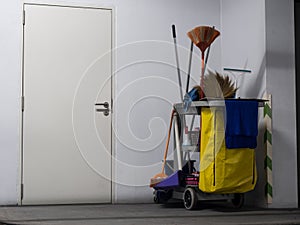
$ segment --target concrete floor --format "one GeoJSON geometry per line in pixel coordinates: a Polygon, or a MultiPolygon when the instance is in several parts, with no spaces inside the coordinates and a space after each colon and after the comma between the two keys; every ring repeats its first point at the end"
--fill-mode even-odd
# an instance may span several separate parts
{"type": "Polygon", "coordinates": [[[165,225],[184,224],[194,225],[195,224],[212,225],[226,224],[231,225],[238,224],[242,225],[291,224],[300,224],[300,209],[286,209],[282,210],[278,209],[267,209],[249,208],[245,207],[241,209],[234,209],[226,203],[203,203],[199,209],[193,211],[189,211],[183,208],[181,204],[158,205],[154,204],[142,204],[92,205],[72,205],[44,206],[0,207],[0,220],[3,224],[36,225],[96,225],[136,225],[134,224],[142,225],[161,224],[165,225]]]}

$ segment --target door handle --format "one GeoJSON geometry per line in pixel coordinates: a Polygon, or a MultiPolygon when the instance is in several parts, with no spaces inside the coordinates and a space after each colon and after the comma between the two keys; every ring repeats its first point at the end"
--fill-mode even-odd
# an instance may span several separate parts
{"type": "Polygon", "coordinates": [[[109,103],[108,102],[105,102],[101,103],[96,103],[95,106],[101,106],[105,107],[101,109],[100,108],[96,108],[96,112],[103,112],[104,116],[108,116],[110,111],[109,107],[109,103]]]}
{"type": "Polygon", "coordinates": [[[109,103],[108,102],[105,102],[101,103],[96,103],[95,106],[103,106],[105,108],[109,108],[109,103]]]}

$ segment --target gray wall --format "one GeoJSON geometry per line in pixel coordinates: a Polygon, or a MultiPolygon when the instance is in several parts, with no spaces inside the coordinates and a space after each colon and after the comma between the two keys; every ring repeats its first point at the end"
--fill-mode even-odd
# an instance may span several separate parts
{"type": "MultiPolygon", "coordinates": [[[[220,0],[209,1],[205,0],[184,1],[178,0],[159,1],[139,0],[134,4],[130,1],[121,0],[116,2],[117,10],[117,71],[116,78],[117,82],[116,91],[116,122],[115,126],[116,142],[116,202],[152,202],[152,191],[149,187],[150,178],[161,171],[161,165],[172,104],[180,101],[177,78],[173,41],[171,34],[171,24],[175,23],[177,27],[180,61],[180,66],[183,71],[181,76],[186,77],[186,69],[188,62],[188,51],[190,43],[186,33],[193,28],[202,24],[215,25],[216,29],[220,29],[220,0]]],[[[210,54],[210,67],[219,68],[221,60],[220,47],[220,38],[215,41],[210,54]]],[[[193,59],[193,67],[192,71],[194,82],[199,82],[200,67],[199,50],[195,48],[195,55],[193,59]]]]}
{"type": "MultiPolygon", "coordinates": [[[[79,4],[101,6],[114,6],[116,14],[115,27],[116,62],[115,87],[115,100],[114,131],[116,135],[115,150],[115,172],[114,176],[116,183],[114,193],[116,202],[151,202],[151,190],[148,186],[149,178],[160,170],[171,104],[179,100],[176,71],[170,26],[174,22],[177,26],[181,68],[186,71],[189,41],[185,33],[197,25],[215,25],[221,32],[221,36],[213,44],[208,67],[220,71],[223,66],[229,67],[248,68],[252,70],[252,74],[242,76],[238,82],[243,88],[237,94],[242,97],[262,97],[265,90],[273,95],[273,168],[274,198],[272,207],[297,207],[297,186],[296,161],[297,157],[296,134],[295,95],[293,12],[293,0],[209,0],[194,0],[186,1],[176,0],[154,1],[138,0],[55,0],[51,1],[41,0],[33,0],[38,3],[79,4]]],[[[20,128],[21,54],[22,6],[19,0],[3,1],[0,10],[0,26],[1,30],[0,49],[0,101],[1,105],[0,118],[1,122],[0,131],[0,205],[18,203],[20,182],[19,172],[20,128]]],[[[196,48],[192,71],[194,83],[199,83],[200,65],[199,52],[196,48]]],[[[250,196],[256,204],[262,202],[263,190],[262,182],[250,196]]],[[[260,167],[262,163],[262,150],[259,157],[260,167]]]]}
{"type": "Polygon", "coordinates": [[[296,120],[295,68],[294,31],[294,0],[266,0],[266,47],[267,91],[272,94],[273,102],[273,164],[273,193],[274,197],[272,206],[277,207],[297,207],[298,200],[297,179],[297,165],[296,120]]]}
{"type": "MultiPolygon", "coordinates": [[[[114,193],[116,202],[146,202],[152,201],[152,191],[148,186],[150,177],[160,170],[168,124],[172,103],[179,101],[176,70],[170,25],[174,22],[177,26],[181,66],[186,71],[189,41],[186,35],[187,31],[200,24],[212,24],[219,28],[220,24],[219,10],[220,0],[205,1],[192,0],[187,2],[176,0],[159,1],[133,0],[103,0],[99,1],[91,0],[31,0],[32,3],[94,6],[103,7],[107,6],[115,8],[115,51],[116,61],[114,74],[115,84],[114,97],[115,95],[114,131],[116,136],[114,170],[115,188],[114,193]]],[[[22,25],[22,1],[14,0],[3,3],[0,10],[1,28],[0,52],[1,78],[1,98],[0,157],[0,204],[17,204],[19,196],[20,178],[19,158],[20,150],[20,110],[22,25]]],[[[211,51],[210,66],[215,68],[219,66],[221,61],[220,41],[215,43],[211,51]]],[[[195,50],[193,69],[195,80],[199,81],[199,52],[195,50]]]]}
{"type": "MultiPolygon", "coordinates": [[[[237,73],[231,73],[232,76],[236,77],[240,88],[237,95],[243,97],[256,97],[263,98],[265,93],[272,94],[273,114],[273,202],[267,207],[297,207],[298,202],[297,179],[297,154],[296,131],[295,63],[294,42],[294,13],[293,0],[254,0],[250,1],[244,0],[227,0],[221,2],[222,52],[222,63],[223,67],[243,68],[251,70],[253,72],[240,75],[237,73]]],[[[247,194],[246,199],[248,203],[252,204],[265,205],[264,194],[265,177],[264,167],[264,149],[262,136],[264,131],[264,126],[262,118],[262,113],[260,111],[260,120],[259,124],[260,132],[257,151],[258,183],[254,192],[247,194]]]]}
{"type": "Polygon", "coordinates": [[[228,0],[224,1],[221,1],[221,15],[222,37],[222,66],[229,68],[249,69],[252,73],[232,72],[223,71],[234,78],[236,81],[239,88],[237,92],[238,97],[257,97],[262,98],[265,91],[266,80],[265,75],[265,13],[265,2],[262,0],[253,0],[249,1],[245,0],[228,0]]]}
{"type": "MultiPolygon", "coordinates": [[[[221,1],[222,45],[222,67],[245,69],[251,70],[251,73],[233,72],[224,71],[224,73],[229,75],[236,81],[239,88],[237,92],[237,97],[252,98],[263,98],[266,90],[266,54],[265,31],[265,1],[261,0],[228,0],[224,1],[221,1]]],[[[259,131],[258,146],[256,150],[258,177],[258,181],[255,190],[246,194],[246,204],[265,206],[264,188],[265,182],[264,159],[264,154],[263,135],[264,131],[263,114],[263,109],[260,107],[259,114],[259,131]]]]}
{"type": "Polygon", "coordinates": [[[19,1],[16,0],[12,1],[3,1],[0,8],[0,30],[1,34],[0,41],[0,101],[1,106],[0,115],[0,198],[0,204],[16,204],[17,200],[17,187],[19,176],[18,170],[19,168],[19,145],[20,141],[19,128],[20,109],[21,61],[21,5],[19,1]]]}

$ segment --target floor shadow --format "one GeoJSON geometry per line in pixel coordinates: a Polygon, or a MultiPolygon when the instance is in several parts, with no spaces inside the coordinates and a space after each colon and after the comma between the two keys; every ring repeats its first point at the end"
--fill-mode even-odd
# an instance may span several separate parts
{"type": "MultiPolygon", "coordinates": [[[[245,212],[258,211],[264,209],[262,208],[255,207],[249,206],[244,206],[240,208],[235,208],[230,201],[199,201],[196,209],[194,210],[200,210],[198,211],[207,210],[218,212],[231,212],[229,213],[236,212],[245,212]]],[[[179,201],[175,202],[170,202],[163,204],[158,204],[158,207],[169,209],[175,208],[180,209],[180,208],[185,209],[184,205],[182,201],[179,201]]]]}

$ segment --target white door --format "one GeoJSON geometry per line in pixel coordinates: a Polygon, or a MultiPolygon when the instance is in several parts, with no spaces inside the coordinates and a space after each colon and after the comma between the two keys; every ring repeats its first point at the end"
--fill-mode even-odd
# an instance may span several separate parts
{"type": "MultiPolygon", "coordinates": [[[[22,204],[57,204],[80,203],[100,203],[111,202],[111,115],[106,116],[102,113],[96,112],[95,103],[108,102],[110,109],[111,97],[111,78],[112,20],[112,13],[111,9],[105,9],[24,4],[24,18],[23,93],[24,98],[23,121],[22,159],[22,204]]],[[[105,109],[101,105],[96,108],[105,109]]]]}

